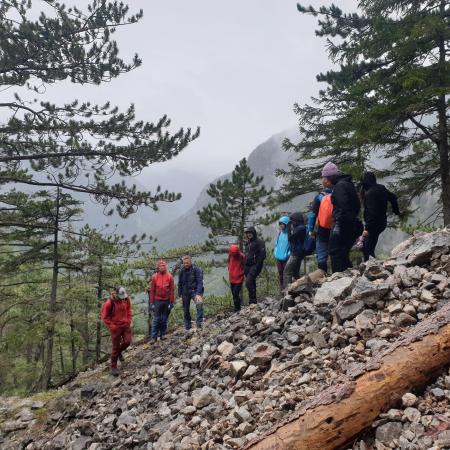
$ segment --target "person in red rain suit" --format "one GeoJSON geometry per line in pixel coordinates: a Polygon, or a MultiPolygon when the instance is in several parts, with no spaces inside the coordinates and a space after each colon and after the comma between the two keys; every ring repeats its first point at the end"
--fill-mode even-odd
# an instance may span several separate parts
{"type": "Polygon", "coordinates": [[[123,357],[122,353],[131,343],[132,338],[131,327],[132,314],[131,305],[131,301],[124,287],[119,287],[112,290],[110,297],[104,302],[102,309],[102,319],[110,331],[112,340],[111,367],[111,374],[115,376],[119,375],[117,364],[118,359],[123,362],[123,357]]]}
{"type": "Polygon", "coordinates": [[[244,280],[244,255],[236,244],[232,244],[229,248],[228,267],[230,286],[233,298],[234,305],[234,309],[237,313],[241,308],[241,291],[244,280]]]}

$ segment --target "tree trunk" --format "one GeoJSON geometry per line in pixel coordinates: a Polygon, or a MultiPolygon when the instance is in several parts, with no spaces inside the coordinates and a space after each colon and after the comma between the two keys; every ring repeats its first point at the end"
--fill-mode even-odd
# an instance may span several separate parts
{"type": "Polygon", "coordinates": [[[247,448],[253,450],[329,450],[338,449],[352,442],[360,433],[374,422],[380,413],[390,408],[405,392],[424,387],[441,372],[450,365],[450,303],[417,325],[391,345],[387,350],[376,356],[363,368],[348,376],[346,380],[319,393],[313,401],[304,404],[289,418],[265,436],[250,444],[247,448]]]}
{"type": "Polygon", "coordinates": [[[101,317],[102,301],[103,281],[102,276],[103,278],[103,266],[101,262],[100,263],[98,269],[97,297],[97,309],[96,332],[96,346],[95,350],[96,358],[96,362],[99,363],[101,355],[101,340],[102,322],[101,317]]]}
{"type": "Polygon", "coordinates": [[[82,327],[83,331],[83,337],[84,343],[82,357],[84,367],[89,363],[89,346],[90,342],[89,329],[89,297],[86,293],[84,300],[83,323],[82,327]]]}
{"type": "MultiPolygon", "coordinates": [[[[446,111],[447,107],[445,95],[443,92],[438,98],[438,103],[437,107],[438,115],[438,143],[439,151],[440,169],[442,192],[441,197],[443,208],[443,217],[445,226],[450,226],[450,176],[448,127],[446,111]]],[[[440,35],[438,39],[439,55],[439,86],[443,89],[446,85],[446,45],[444,36],[440,35]]],[[[441,0],[440,14],[443,21],[446,17],[446,0],[441,0]]]]}
{"type": "Polygon", "coordinates": [[[56,210],[53,224],[54,228],[53,239],[53,261],[52,278],[50,299],[49,306],[49,313],[47,329],[47,357],[43,368],[42,385],[43,389],[49,389],[52,374],[53,362],[53,357],[54,337],[56,317],[56,307],[58,283],[59,261],[58,249],[59,229],[58,231],[59,223],[60,197],[60,189],[57,187],[56,204],[56,210]]]}

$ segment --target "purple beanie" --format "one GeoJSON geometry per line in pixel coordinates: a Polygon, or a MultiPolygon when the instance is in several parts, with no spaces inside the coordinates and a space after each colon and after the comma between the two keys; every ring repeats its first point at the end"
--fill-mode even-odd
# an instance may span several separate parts
{"type": "Polygon", "coordinates": [[[327,162],[323,168],[322,171],[322,177],[330,177],[338,175],[340,173],[337,167],[334,163],[330,162],[327,162]]]}

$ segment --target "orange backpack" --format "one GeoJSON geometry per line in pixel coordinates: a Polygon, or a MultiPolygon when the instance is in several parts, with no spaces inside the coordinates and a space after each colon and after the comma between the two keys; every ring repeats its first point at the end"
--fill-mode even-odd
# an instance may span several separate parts
{"type": "Polygon", "coordinates": [[[317,217],[318,224],[321,228],[330,229],[332,228],[332,219],[333,205],[331,199],[331,194],[326,194],[328,195],[324,195],[321,201],[318,214],[318,219],[317,217]]]}

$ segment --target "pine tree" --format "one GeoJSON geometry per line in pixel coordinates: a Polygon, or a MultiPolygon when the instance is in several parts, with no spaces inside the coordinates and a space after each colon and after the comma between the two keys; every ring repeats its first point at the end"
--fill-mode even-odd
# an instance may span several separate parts
{"type": "Polygon", "coordinates": [[[273,189],[267,189],[263,184],[263,177],[255,175],[247,164],[247,160],[243,158],[232,172],[230,179],[220,180],[215,184],[211,184],[207,191],[208,195],[215,201],[197,212],[201,225],[211,230],[210,237],[216,245],[221,237],[236,239],[242,249],[245,227],[265,223],[266,219],[263,209],[273,189]]]}
{"type": "Polygon", "coordinates": [[[286,171],[278,171],[285,179],[280,200],[286,200],[314,189],[324,161],[331,160],[358,176],[369,167],[369,158],[389,158],[392,163],[381,175],[395,177],[397,190],[408,201],[426,191],[438,189],[441,193],[444,223],[450,225],[450,162],[447,96],[450,91],[450,67],[448,59],[448,50],[450,34],[450,9],[446,0],[432,0],[428,2],[397,0],[359,0],[359,13],[345,14],[335,5],[319,8],[298,6],[299,12],[320,17],[317,35],[326,38],[329,57],[339,68],[318,75],[317,80],[325,85],[311,105],[294,105],[299,118],[301,141],[296,145],[285,141],[285,148],[296,152],[301,165],[294,164],[286,171]]]}
{"type": "Polygon", "coordinates": [[[118,56],[118,47],[112,36],[117,27],[135,23],[141,19],[143,13],[130,14],[128,5],[104,0],[92,0],[83,12],[78,7],[67,7],[62,3],[39,0],[9,0],[0,4],[0,88],[4,100],[0,104],[0,185],[32,186],[36,189],[54,188],[87,194],[103,205],[114,207],[122,217],[133,213],[140,204],[156,209],[158,201],[174,201],[180,196],[157,188],[155,193],[139,191],[134,185],[109,181],[114,174],[123,177],[134,175],[151,164],[168,160],[177,155],[199,133],[181,129],[173,133],[169,132],[170,120],[164,115],[155,123],[136,120],[134,105],[122,112],[108,103],[100,105],[75,100],[67,104],[57,105],[45,100],[46,86],[65,80],[80,85],[108,82],[140,65],[142,60],[136,55],[129,64],[118,56]],[[13,94],[10,88],[21,89],[21,94],[13,94]],[[35,19],[37,8],[42,8],[43,12],[35,19]]]}

